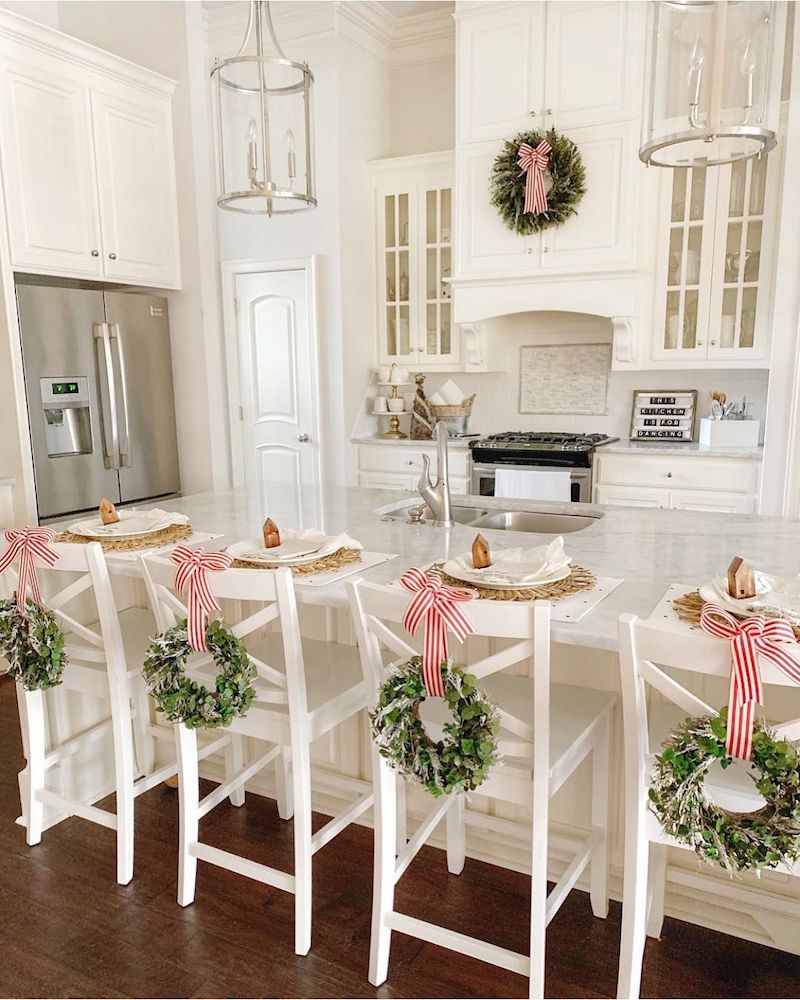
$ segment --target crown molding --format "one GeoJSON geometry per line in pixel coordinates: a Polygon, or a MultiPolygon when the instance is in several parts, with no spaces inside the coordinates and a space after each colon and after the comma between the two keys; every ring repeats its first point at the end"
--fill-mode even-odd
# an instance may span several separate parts
{"type": "MultiPolygon", "coordinates": [[[[455,46],[453,14],[447,11],[434,11],[405,18],[396,18],[374,0],[328,0],[310,0],[285,12],[276,9],[273,18],[280,40],[301,38],[340,30],[349,38],[380,57],[387,58],[391,65],[407,65],[453,55],[455,46]]],[[[204,10],[204,23],[208,49],[214,55],[226,55],[235,50],[241,42],[247,23],[247,3],[241,2],[204,10]]]]}

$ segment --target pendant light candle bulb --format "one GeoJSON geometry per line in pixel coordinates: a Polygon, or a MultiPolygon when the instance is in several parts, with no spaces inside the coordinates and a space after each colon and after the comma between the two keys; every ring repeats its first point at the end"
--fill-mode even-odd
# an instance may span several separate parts
{"type": "Polygon", "coordinates": [[[295,142],[294,134],[291,129],[287,129],[285,138],[287,147],[288,159],[288,170],[290,187],[296,176],[296,165],[295,142]]]}
{"type": "Polygon", "coordinates": [[[754,75],[757,65],[757,59],[753,47],[751,38],[747,38],[740,63],[740,69],[742,74],[745,78],[746,88],[746,92],[744,105],[745,117],[744,123],[747,123],[753,103],[754,75]]]}
{"type": "Polygon", "coordinates": [[[257,185],[258,159],[258,135],[255,120],[251,119],[248,128],[248,176],[252,185],[257,185]]]}
{"type": "Polygon", "coordinates": [[[697,34],[689,58],[688,86],[689,90],[689,121],[693,128],[699,126],[698,112],[704,59],[704,50],[701,38],[697,34]]]}

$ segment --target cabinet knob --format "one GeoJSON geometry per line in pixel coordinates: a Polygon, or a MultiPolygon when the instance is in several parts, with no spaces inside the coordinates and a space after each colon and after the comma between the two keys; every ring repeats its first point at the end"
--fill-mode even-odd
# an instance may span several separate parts
{"type": "Polygon", "coordinates": [[[697,340],[696,344],[699,348],[700,347],[704,345],[704,341],[702,340],[697,340]]]}
{"type": "Polygon", "coordinates": [[[672,472],[667,472],[666,474],[667,478],[672,478],[673,475],[672,472]]]}
{"type": "Polygon", "coordinates": [[[711,346],[716,346],[717,342],[714,338],[710,342],[711,346]]]}
{"type": "Polygon", "coordinates": [[[546,108],[545,111],[545,115],[551,115],[551,117],[553,113],[553,109],[551,108],[546,108]]]}
{"type": "Polygon", "coordinates": [[[101,252],[97,249],[93,249],[92,251],[91,249],[91,256],[97,258],[95,257],[99,257],[100,253],[101,252]]]}
{"type": "Polygon", "coordinates": [[[413,466],[414,463],[413,460],[408,460],[406,465],[413,466]]]}
{"type": "Polygon", "coordinates": [[[300,433],[297,438],[298,442],[303,443],[307,443],[310,439],[308,433],[300,433]]]}
{"type": "Polygon", "coordinates": [[[108,255],[110,260],[116,260],[118,255],[114,252],[110,252],[108,255]]]}
{"type": "Polygon", "coordinates": [[[526,248],[526,253],[528,254],[532,254],[534,251],[533,247],[530,247],[530,246],[526,248]]]}
{"type": "Polygon", "coordinates": [[[543,247],[543,253],[548,253],[550,252],[550,248],[548,246],[544,246],[546,247],[543,247]]]}

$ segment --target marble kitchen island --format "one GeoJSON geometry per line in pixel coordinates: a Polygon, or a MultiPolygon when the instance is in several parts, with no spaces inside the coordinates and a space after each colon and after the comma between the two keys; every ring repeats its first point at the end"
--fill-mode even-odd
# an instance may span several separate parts
{"type": "MultiPolygon", "coordinates": [[[[486,510],[536,509],[573,514],[584,512],[603,513],[585,529],[564,535],[566,550],[573,560],[599,576],[622,578],[623,582],[578,623],[553,623],[553,675],[558,681],[608,690],[618,690],[617,619],[624,611],[647,618],[673,582],[692,588],[725,570],[733,555],[741,555],[757,567],[787,576],[800,570],[800,520],[746,515],[727,515],[668,509],[585,508],[577,504],[546,504],[454,496],[454,504],[486,510]]],[[[346,578],[388,583],[408,568],[468,551],[479,529],[457,524],[450,530],[386,519],[388,512],[417,500],[410,494],[370,489],[335,487],[298,494],[292,486],[267,483],[261,495],[241,489],[220,490],[162,502],[158,505],[187,513],[195,530],[221,535],[205,545],[216,547],[258,536],[267,514],[284,528],[322,528],[328,533],[348,532],[369,551],[396,554],[396,558],[346,578]]],[[[665,910],[671,915],[799,953],[800,945],[793,930],[800,902],[793,880],[771,874],[735,882],[700,864],[687,852],[674,851],[670,863],[665,910]]],[[[468,855],[525,871],[529,852],[524,810],[474,794],[468,804],[468,855]],[[506,820],[499,835],[480,823],[486,814],[506,820]]],[[[345,579],[326,586],[297,586],[305,634],[328,641],[352,643],[345,579]]],[[[586,824],[590,777],[587,766],[570,788],[560,791],[552,803],[551,876],[559,876],[570,856],[570,843],[586,824]]],[[[370,744],[363,720],[354,720],[315,749],[315,760],[357,785],[369,778],[370,744]]],[[[611,893],[620,899],[622,858],[622,769],[620,720],[617,716],[612,766],[611,893]]],[[[480,528],[493,548],[537,545],[553,536],[480,528]]],[[[313,798],[321,812],[334,812],[342,800],[324,784],[324,769],[313,798]]],[[[426,808],[424,793],[415,791],[408,797],[411,828],[426,808]]],[[[129,577],[136,572],[136,560],[118,561],[111,555],[112,571],[129,577]]],[[[263,773],[249,790],[272,796],[271,774],[263,773]]],[[[726,702],[725,689],[697,689],[712,705],[726,702]]],[[[142,604],[143,586],[119,579],[120,586],[142,604]]],[[[222,777],[219,767],[209,759],[205,773],[212,778],[222,777]]]]}

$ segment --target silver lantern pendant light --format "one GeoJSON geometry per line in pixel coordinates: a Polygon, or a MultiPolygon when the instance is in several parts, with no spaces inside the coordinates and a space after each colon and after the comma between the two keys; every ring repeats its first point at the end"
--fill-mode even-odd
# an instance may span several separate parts
{"type": "Polygon", "coordinates": [[[245,36],[236,56],[215,61],[211,73],[214,86],[219,190],[217,205],[227,210],[272,216],[314,208],[317,204],[314,185],[312,101],[313,76],[307,64],[288,60],[277,39],[268,2],[252,0],[245,36]],[[244,53],[254,35],[255,54],[244,53]]]}
{"type": "Polygon", "coordinates": [[[776,145],[785,31],[786,3],[757,0],[654,0],[649,5],[650,22],[647,97],[639,157],[646,163],[673,168],[718,165],[768,152],[776,145]]]}

